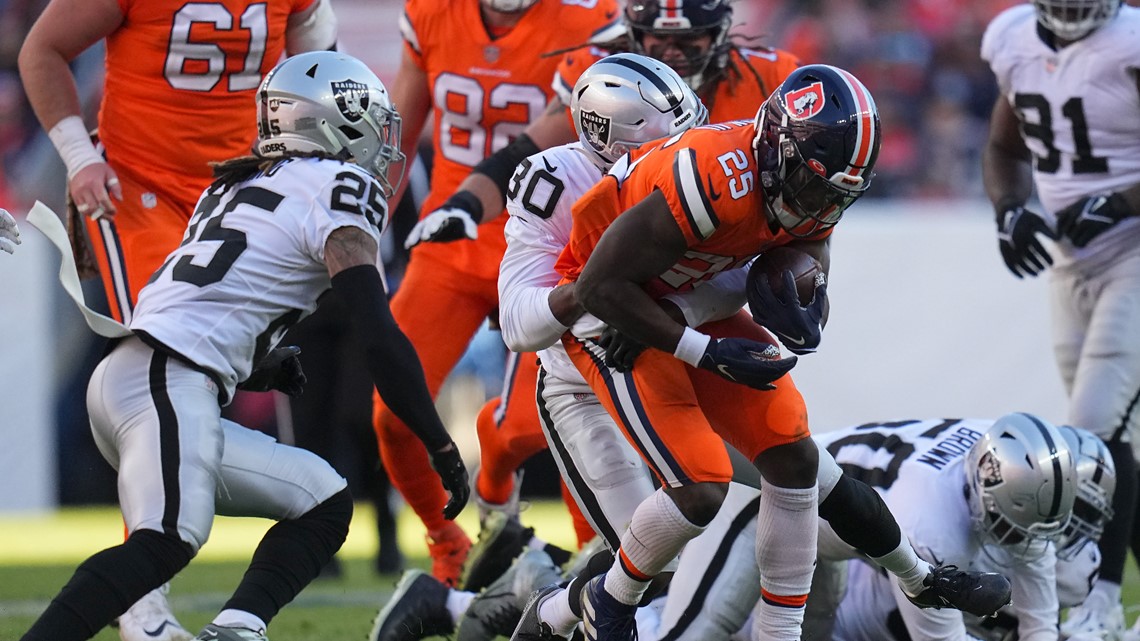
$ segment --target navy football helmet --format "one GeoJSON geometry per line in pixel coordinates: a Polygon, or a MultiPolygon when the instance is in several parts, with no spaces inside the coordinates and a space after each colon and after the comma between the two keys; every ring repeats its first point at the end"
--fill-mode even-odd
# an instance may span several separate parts
{"type": "Polygon", "coordinates": [[[792,236],[809,237],[836,224],[846,209],[865,192],[870,184],[881,141],[881,124],[873,98],[864,85],[849,72],[827,65],[817,64],[801,67],[791,73],[761,106],[754,123],[756,135],[752,144],[759,168],[761,186],[765,193],[770,217],[792,236]]]}
{"type": "Polygon", "coordinates": [[[732,17],[732,9],[728,0],[629,0],[625,12],[625,20],[634,51],[664,61],[675,69],[693,89],[698,89],[710,76],[712,71],[718,71],[725,66],[729,49],[727,43],[732,17]],[[679,64],[653,47],[646,47],[644,39],[646,34],[662,37],[675,37],[675,43],[684,55],[684,61],[679,64]],[[711,44],[706,48],[685,44],[685,39],[701,37],[705,35],[711,36],[711,44]]]}

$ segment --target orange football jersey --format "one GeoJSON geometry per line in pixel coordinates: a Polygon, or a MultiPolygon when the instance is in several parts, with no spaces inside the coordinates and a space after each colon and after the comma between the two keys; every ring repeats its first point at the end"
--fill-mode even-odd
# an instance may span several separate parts
{"type": "Polygon", "coordinates": [[[106,39],[105,89],[99,117],[99,132],[109,160],[144,185],[161,179],[163,188],[192,206],[212,179],[208,163],[247,154],[255,137],[255,92],[263,76],[274,67],[284,53],[286,25],[289,15],[308,9],[315,0],[219,0],[189,3],[170,0],[119,0],[124,23],[106,39]]]}
{"type": "MultiPolygon", "coordinates": [[[[724,78],[714,84],[712,96],[707,89],[699,95],[710,112],[710,122],[722,122],[753,118],[764,100],[800,63],[797,57],[787,52],[775,49],[750,49],[740,48],[729,51],[729,67],[724,78]]],[[[565,103],[577,80],[588,67],[609,53],[594,46],[569,53],[561,60],[554,77],[553,84],[565,103]]]]}
{"type": "MultiPolygon", "coordinates": [[[[688,250],[679,262],[647,284],[646,290],[655,297],[678,291],[684,291],[722,271],[740,266],[763,251],[796,240],[781,229],[772,230],[768,223],[762,194],[757,183],[757,166],[751,147],[755,129],[749,120],[700,127],[673,138],[636,150],[619,162],[603,180],[580,198],[573,207],[573,224],[570,241],[560,256],[556,269],[568,280],[576,279],[602,235],[616,217],[657,190],[665,196],[672,214],[687,242],[688,250]]],[[[812,238],[825,238],[832,230],[827,229],[812,238]]]]}
{"type": "MultiPolygon", "coordinates": [[[[550,83],[560,58],[540,56],[544,53],[586,42],[593,33],[613,22],[620,15],[616,0],[542,0],[526,11],[518,23],[502,36],[492,39],[482,24],[478,0],[408,0],[401,24],[406,50],[413,60],[427,75],[436,117],[433,135],[434,152],[431,189],[420,213],[426,214],[443,204],[474,166],[523,132],[527,124],[541,115],[553,94],[550,83]]],[[[473,275],[497,280],[498,266],[506,246],[502,231],[507,216],[502,216],[482,228],[478,240],[439,244],[426,243],[417,248],[417,256],[433,256],[473,275]]]]}

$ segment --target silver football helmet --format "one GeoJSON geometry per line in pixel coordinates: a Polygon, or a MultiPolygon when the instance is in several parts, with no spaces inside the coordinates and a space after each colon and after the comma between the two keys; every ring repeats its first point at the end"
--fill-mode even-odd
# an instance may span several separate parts
{"type": "Polygon", "coordinates": [[[536,4],[539,0],[480,0],[483,5],[492,10],[504,13],[513,13],[520,12],[536,4]]]}
{"type": "Polygon", "coordinates": [[[1103,533],[1105,525],[1113,516],[1112,503],[1116,485],[1116,474],[1113,459],[1105,444],[1099,437],[1086,430],[1065,425],[1059,428],[1076,458],[1077,488],[1072,520],[1058,543],[1058,556],[1064,559],[1072,558],[1087,541],[1098,541],[1103,533]]]}
{"type": "Polygon", "coordinates": [[[1060,537],[1071,518],[1076,492],[1076,461],[1059,429],[1035,416],[1023,412],[1000,417],[968,452],[964,462],[971,516],[983,543],[1002,546],[1015,556],[1025,558],[1044,551],[1044,544],[1060,537]]]}
{"type": "Polygon", "coordinates": [[[1122,4],[1121,0],[1034,0],[1037,19],[1040,24],[1058,37],[1070,41],[1078,40],[1104,25],[1117,15],[1122,4]]]}
{"type": "Polygon", "coordinates": [[[399,149],[401,121],[384,85],[364,63],[343,53],[320,51],[300,54],[286,59],[265,76],[257,94],[258,137],[254,147],[258,155],[269,158],[294,153],[324,152],[363,167],[378,178],[387,198],[394,193],[403,176],[405,157],[399,149]]]}
{"type": "Polygon", "coordinates": [[[608,166],[623,155],[647,142],[676,134],[708,122],[708,112],[702,102],[678,74],[665,64],[642,55],[623,53],[606,57],[594,63],[580,77],[574,87],[570,106],[572,119],[580,141],[599,155],[608,166]]]}

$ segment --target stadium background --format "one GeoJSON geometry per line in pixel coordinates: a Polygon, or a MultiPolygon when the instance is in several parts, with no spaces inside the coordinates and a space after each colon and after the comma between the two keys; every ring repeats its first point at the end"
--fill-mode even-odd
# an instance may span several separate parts
{"type": "MultiPolygon", "coordinates": [[[[1050,347],[1045,281],[1018,281],[1005,270],[998,255],[990,209],[982,195],[979,156],[997,87],[977,52],[984,26],[1009,0],[737,0],[735,32],[761,36],[760,42],[794,51],[806,61],[829,62],[852,70],[873,92],[883,120],[884,140],[872,193],[849,213],[835,235],[831,285],[832,315],[820,353],[803,358],[795,373],[818,431],[871,420],[937,416],[994,416],[1013,410],[1033,411],[1055,421],[1064,421],[1066,404],[1050,347]]],[[[81,410],[87,374],[99,357],[98,345],[56,282],[58,255],[34,229],[22,225],[24,243],[14,256],[0,255],[0,547],[0,576],[34,576],[46,586],[23,591],[20,579],[0,590],[0,639],[15,636],[24,617],[33,615],[59,583],[42,565],[65,567],[117,539],[113,475],[94,450],[81,410]]],[[[0,0],[0,204],[20,218],[37,198],[60,211],[65,186],[63,167],[25,102],[14,62],[24,35],[47,0],[0,0]]],[[[440,408],[469,461],[475,462],[474,415],[485,398],[498,392],[501,344],[493,332],[482,332],[441,395],[440,408]]],[[[388,83],[394,78],[401,45],[396,26],[402,3],[395,0],[332,0],[339,22],[341,49],[366,61],[388,83]]],[[[221,519],[203,559],[228,562],[245,556],[266,525],[221,519]]],[[[92,124],[101,88],[101,48],[95,47],[73,64],[92,124]]],[[[365,505],[344,553],[352,559],[376,554],[365,505]]],[[[570,542],[569,530],[557,509],[541,504],[526,516],[547,525],[550,540],[570,542]]],[[[266,396],[241,409],[251,423],[274,432],[273,397],[266,396]]],[[[422,527],[405,513],[401,520],[401,544],[412,558],[423,554],[422,527]]],[[[554,487],[550,464],[532,463],[527,491],[543,492],[554,487]]],[[[350,564],[346,595],[369,573],[350,564]]],[[[174,607],[209,608],[187,596],[174,607]]],[[[473,526],[473,509],[462,517],[473,526]]]]}

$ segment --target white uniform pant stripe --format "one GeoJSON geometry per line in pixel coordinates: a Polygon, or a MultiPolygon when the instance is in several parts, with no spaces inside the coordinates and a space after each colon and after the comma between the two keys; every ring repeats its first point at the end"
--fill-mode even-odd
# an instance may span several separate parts
{"type": "MultiPolygon", "coordinates": [[[[494,411],[493,418],[496,426],[500,426],[505,418],[513,390],[514,379],[517,373],[519,367],[521,355],[512,351],[508,351],[502,391],[500,395],[500,403],[494,411]]],[[[528,355],[534,357],[533,353],[528,355]]]]}
{"type": "Polygon", "coordinates": [[[113,290],[110,294],[109,304],[114,305],[118,309],[122,323],[129,326],[133,313],[133,305],[130,294],[130,287],[123,253],[113,221],[104,217],[97,220],[104,247],[105,255],[109,266],[113,290]]]}

